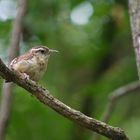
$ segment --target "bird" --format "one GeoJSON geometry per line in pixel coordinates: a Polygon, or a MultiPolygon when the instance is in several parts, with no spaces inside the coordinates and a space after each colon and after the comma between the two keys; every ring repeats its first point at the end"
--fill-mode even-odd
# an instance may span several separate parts
{"type": "Polygon", "coordinates": [[[51,53],[55,52],[59,52],[57,50],[51,49],[46,46],[40,45],[36,45],[38,46],[33,47],[27,52],[13,59],[9,65],[9,67],[10,69],[15,71],[16,73],[16,71],[24,76],[25,78],[30,79],[33,81],[38,82],[44,74],[46,72],[48,64],[48,60],[51,54],[51,53]]]}

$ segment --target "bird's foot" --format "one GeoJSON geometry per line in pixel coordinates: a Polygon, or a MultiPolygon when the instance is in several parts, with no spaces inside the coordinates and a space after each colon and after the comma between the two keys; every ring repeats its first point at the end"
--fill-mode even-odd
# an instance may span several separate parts
{"type": "Polygon", "coordinates": [[[29,80],[30,79],[28,74],[24,73],[22,73],[22,78],[26,80],[29,80]]]}

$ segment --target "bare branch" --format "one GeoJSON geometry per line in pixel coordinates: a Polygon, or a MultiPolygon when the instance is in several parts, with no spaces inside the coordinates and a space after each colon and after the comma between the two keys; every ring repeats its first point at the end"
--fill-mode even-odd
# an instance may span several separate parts
{"type": "Polygon", "coordinates": [[[132,93],[137,90],[140,90],[140,85],[139,81],[134,81],[136,82],[133,82],[124,86],[121,87],[115,90],[111,93],[109,94],[110,98],[109,96],[109,101],[107,105],[105,110],[101,119],[102,121],[107,123],[109,120],[115,106],[117,101],[119,101],[117,100],[121,98],[121,97],[129,94],[132,93]]]}
{"type": "Polygon", "coordinates": [[[15,82],[18,85],[22,87],[28,91],[33,95],[41,102],[50,107],[54,110],[60,114],[77,123],[89,129],[107,137],[113,140],[129,140],[122,129],[108,125],[105,123],[92,118],[85,115],[79,111],[73,109],[63,103],[57,99],[52,96],[49,92],[49,91],[36,84],[34,81],[28,80],[23,78],[23,76],[16,73],[7,68],[0,58],[0,74],[4,79],[15,82]]]}
{"type": "Polygon", "coordinates": [[[17,15],[14,21],[13,26],[11,38],[11,41],[10,45],[11,43],[9,50],[9,62],[10,62],[17,56],[19,49],[19,44],[22,30],[23,22],[26,10],[26,2],[27,4],[26,0],[19,0],[18,5],[17,15]]]}
{"type": "Polygon", "coordinates": [[[11,112],[12,96],[12,88],[13,90],[12,85],[12,83],[7,83],[9,84],[3,84],[3,87],[2,96],[0,110],[0,140],[4,140],[4,139],[6,132],[6,127],[7,129],[9,119],[11,112]]]}
{"type": "MultiPolygon", "coordinates": [[[[135,91],[140,90],[140,85],[139,81],[134,81],[136,82],[133,82],[129,84],[123,86],[115,90],[111,93],[109,95],[109,100],[107,105],[106,106],[102,116],[101,117],[101,121],[108,123],[109,120],[113,112],[118,100],[123,96],[133,93],[135,91]]],[[[100,139],[100,135],[96,135],[94,138],[95,140],[99,140],[100,139]]]]}
{"type": "MultiPolygon", "coordinates": [[[[10,45],[11,43],[9,50],[9,62],[14,58],[15,58],[17,54],[19,49],[19,45],[20,39],[22,28],[23,19],[25,14],[26,8],[26,0],[19,0],[18,6],[17,15],[13,24],[13,26],[11,38],[11,42],[10,45]]],[[[12,83],[8,83],[10,84],[3,84],[2,98],[1,102],[0,115],[0,140],[3,140],[4,138],[7,126],[10,115],[12,103],[12,92],[13,88],[12,83]]]]}
{"type": "Polygon", "coordinates": [[[133,44],[136,56],[137,70],[138,68],[139,81],[140,79],[140,1],[138,0],[129,0],[129,6],[130,20],[132,33],[133,39],[133,44]]]}

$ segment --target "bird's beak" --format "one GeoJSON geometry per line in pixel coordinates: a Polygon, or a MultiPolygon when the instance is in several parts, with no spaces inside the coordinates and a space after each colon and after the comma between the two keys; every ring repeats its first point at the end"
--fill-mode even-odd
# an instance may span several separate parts
{"type": "Polygon", "coordinates": [[[59,51],[53,49],[49,49],[50,54],[51,53],[55,52],[58,53],[59,51]]]}

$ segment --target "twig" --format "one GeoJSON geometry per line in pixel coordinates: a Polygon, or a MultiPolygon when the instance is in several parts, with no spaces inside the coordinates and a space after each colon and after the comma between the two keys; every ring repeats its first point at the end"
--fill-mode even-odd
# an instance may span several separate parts
{"type": "MultiPolygon", "coordinates": [[[[117,102],[121,97],[129,94],[134,92],[135,91],[140,90],[140,85],[139,81],[134,81],[136,82],[133,82],[129,84],[123,86],[115,90],[111,93],[109,95],[109,99],[108,103],[105,108],[102,116],[101,117],[101,121],[108,123],[109,120],[114,110],[115,106],[117,102]]],[[[94,135],[94,140],[98,140],[100,139],[100,135],[96,135],[95,137],[94,135]]]]}
{"type": "MultiPolygon", "coordinates": [[[[22,28],[23,19],[25,14],[26,8],[26,0],[19,0],[18,6],[17,15],[13,24],[13,26],[11,38],[11,42],[10,45],[11,43],[9,50],[9,62],[14,58],[15,58],[18,52],[19,48],[19,44],[22,28]]],[[[12,103],[12,95],[13,97],[12,93],[13,87],[11,83],[7,84],[4,83],[3,86],[2,96],[0,110],[0,140],[3,140],[5,136],[7,126],[10,116],[11,109],[12,103]]]]}
{"type": "Polygon", "coordinates": [[[85,115],[79,111],[73,109],[63,103],[57,99],[52,96],[49,92],[49,91],[36,84],[36,83],[30,80],[24,79],[23,76],[16,73],[7,68],[0,58],[0,73],[2,77],[3,78],[9,81],[12,81],[18,85],[22,87],[28,91],[33,95],[41,102],[50,107],[54,110],[60,114],[73,121],[89,129],[107,137],[111,139],[112,140],[129,140],[128,138],[122,129],[108,125],[105,123],[92,118],[85,115]]]}

